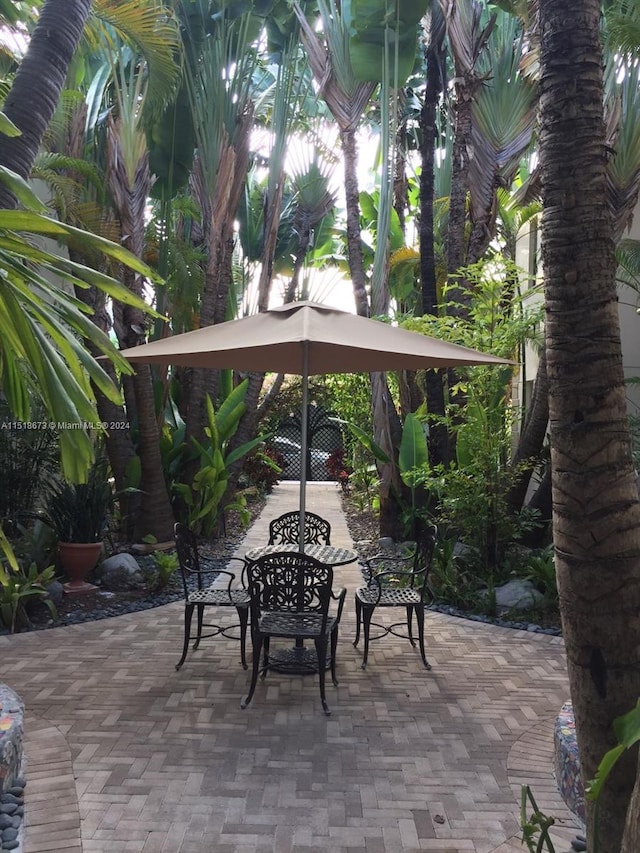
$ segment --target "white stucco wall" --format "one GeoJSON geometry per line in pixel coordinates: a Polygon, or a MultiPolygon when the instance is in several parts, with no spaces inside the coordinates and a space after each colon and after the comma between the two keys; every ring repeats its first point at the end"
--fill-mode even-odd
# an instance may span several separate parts
{"type": "MultiPolygon", "coordinates": [[[[620,327],[625,378],[637,377],[640,384],[640,313],[640,296],[625,285],[618,285],[620,327]]],[[[521,268],[534,272],[536,268],[532,254],[532,248],[527,226],[518,243],[517,262],[521,268]]],[[[531,347],[527,347],[523,374],[527,383],[533,380],[538,364],[538,355],[531,347]]],[[[627,385],[628,413],[640,416],[640,385],[627,385]]],[[[625,237],[626,236],[640,241],[640,214],[625,237]]]]}

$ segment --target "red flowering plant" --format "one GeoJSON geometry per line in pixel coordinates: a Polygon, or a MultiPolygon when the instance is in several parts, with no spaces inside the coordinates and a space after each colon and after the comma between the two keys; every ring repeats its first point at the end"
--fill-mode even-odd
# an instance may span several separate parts
{"type": "Polygon", "coordinates": [[[273,447],[260,447],[245,458],[242,470],[243,478],[247,480],[249,484],[255,486],[260,494],[269,494],[277,482],[282,471],[287,464],[282,454],[273,447]]]}
{"type": "Polygon", "coordinates": [[[331,479],[339,482],[344,493],[349,492],[349,477],[353,470],[345,461],[345,452],[343,448],[338,448],[331,453],[326,462],[327,471],[331,479]]]}

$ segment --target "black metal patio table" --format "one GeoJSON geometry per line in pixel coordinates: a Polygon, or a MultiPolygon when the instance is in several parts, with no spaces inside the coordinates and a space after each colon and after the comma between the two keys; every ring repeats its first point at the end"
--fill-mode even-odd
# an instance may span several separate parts
{"type": "MultiPolygon", "coordinates": [[[[303,549],[304,553],[325,564],[335,566],[342,566],[353,562],[358,558],[355,550],[326,545],[305,544],[303,549]]],[[[296,552],[301,550],[298,544],[278,544],[255,547],[250,549],[245,554],[245,558],[249,561],[254,561],[265,555],[280,552],[296,552]]]]}

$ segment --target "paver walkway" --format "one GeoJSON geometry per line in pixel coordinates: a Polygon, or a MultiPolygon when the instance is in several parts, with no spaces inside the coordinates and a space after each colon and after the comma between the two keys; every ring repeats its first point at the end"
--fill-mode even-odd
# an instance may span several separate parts
{"type": "MultiPolygon", "coordinates": [[[[322,714],[315,677],[269,674],[246,711],[239,709],[249,678],[239,664],[239,645],[231,640],[208,640],[175,672],[181,646],[183,606],[179,603],[98,622],[0,638],[0,675],[26,702],[27,791],[25,853],[52,851],[96,853],[308,853],[312,851],[384,853],[478,853],[523,851],[518,835],[520,783],[530,783],[542,809],[560,818],[565,843],[576,831],[556,792],[551,773],[553,720],[568,694],[562,643],[558,638],[490,626],[435,613],[427,614],[428,656],[434,668],[427,673],[408,642],[390,637],[373,644],[367,671],[360,670],[361,652],[353,648],[353,589],[360,579],[356,565],[335,570],[338,581],[350,588],[340,638],[338,666],[340,685],[326,687],[333,716],[322,714]]],[[[309,484],[307,507],[331,520],[333,544],[351,546],[335,484],[309,484]]],[[[278,485],[241,549],[265,542],[268,519],[297,505],[297,486],[278,485]]]]}

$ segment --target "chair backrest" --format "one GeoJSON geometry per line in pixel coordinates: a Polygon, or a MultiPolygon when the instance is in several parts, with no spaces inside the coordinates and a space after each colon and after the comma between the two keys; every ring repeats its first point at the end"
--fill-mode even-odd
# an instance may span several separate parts
{"type": "Polygon", "coordinates": [[[267,611],[283,613],[319,613],[323,615],[323,628],[325,627],[331,596],[333,577],[333,570],[331,566],[320,562],[308,555],[297,552],[276,552],[264,556],[249,564],[247,569],[251,606],[252,619],[259,619],[262,613],[267,611]]]}
{"type": "MultiPolygon", "coordinates": [[[[297,544],[299,540],[299,511],[290,511],[271,521],[269,527],[269,545],[290,544],[297,544]]],[[[330,545],[331,524],[315,513],[305,511],[304,532],[304,544],[330,545]]]]}
{"type": "Polygon", "coordinates": [[[174,526],[174,535],[176,544],[176,548],[185,598],[188,598],[190,585],[188,580],[194,577],[198,589],[203,589],[203,583],[200,560],[197,544],[197,538],[193,532],[185,524],[178,522],[174,526]]]}

